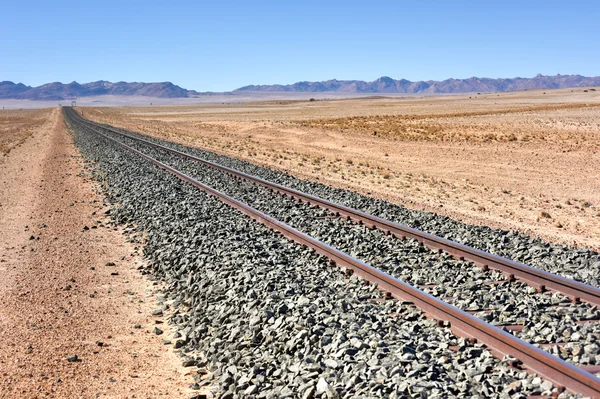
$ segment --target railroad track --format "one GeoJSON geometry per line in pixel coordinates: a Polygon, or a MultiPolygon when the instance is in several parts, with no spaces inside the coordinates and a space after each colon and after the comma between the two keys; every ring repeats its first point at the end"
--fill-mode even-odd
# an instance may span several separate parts
{"type": "Polygon", "coordinates": [[[291,239],[309,247],[326,256],[338,265],[349,269],[367,280],[377,284],[379,288],[389,295],[412,302],[434,318],[448,322],[457,334],[475,339],[484,344],[499,356],[510,355],[519,360],[524,367],[547,378],[556,384],[571,391],[598,398],[600,394],[600,380],[582,368],[568,363],[518,338],[513,335],[445,302],[372,266],[314,238],[236,199],[200,182],[192,177],[110,136],[114,134],[156,150],[166,151],[178,157],[183,157],[228,174],[285,195],[292,199],[316,205],[339,216],[359,222],[400,238],[407,237],[417,239],[429,247],[447,252],[458,258],[463,258],[479,264],[483,269],[495,269],[507,274],[507,282],[519,279],[541,291],[548,289],[568,294],[575,302],[582,300],[597,305],[600,297],[599,289],[495,256],[352,209],[233,170],[140,138],[83,119],[70,109],[65,109],[66,116],[72,125],[82,126],[138,155],[187,182],[217,197],[226,203],[291,239]]]}
{"type": "Polygon", "coordinates": [[[560,292],[572,298],[575,302],[583,300],[600,307],[600,289],[589,285],[516,262],[440,237],[406,226],[374,216],[364,212],[323,199],[238,171],[150,141],[126,134],[117,130],[89,121],[85,121],[96,128],[110,132],[197,162],[236,177],[246,180],[307,204],[313,204],[334,213],[338,216],[378,229],[401,238],[412,238],[435,250],[445,251],[458,259],[471,261],[484,269],[493,269],[498,270],[505,274],[508,278],[521,280],[541,291],[548,290],[560,292]]]}

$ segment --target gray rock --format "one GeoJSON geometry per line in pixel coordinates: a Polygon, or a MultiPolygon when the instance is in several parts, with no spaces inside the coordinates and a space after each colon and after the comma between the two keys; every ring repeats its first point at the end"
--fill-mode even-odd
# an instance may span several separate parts
{"type": "Polygon", "coordinates": [[[316,385],[316,394],[318,395],[324,393],[326,393],[329,389],[329,385],[325,379],[320,377],[316,385]]]}

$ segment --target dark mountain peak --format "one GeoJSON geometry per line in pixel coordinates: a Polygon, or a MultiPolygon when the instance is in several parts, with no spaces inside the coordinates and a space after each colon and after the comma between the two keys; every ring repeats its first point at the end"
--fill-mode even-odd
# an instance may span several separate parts
{"type": "Polygon", "coordinates": [[[22,83],[15,83],[11,81],[2,81],[1,83],[0,81],[0,86],[15,87],[25,87],[30,88],[30,86],[27,86],[22,83]]]}
{"type": "Polygon", "coordinates": [[[466,79],[458,79],[452,78],[441,81],[420,81],[414,82],[404,79],[396,80],[387,76],[383,76],[371,82],[356,80],[341,81],[336,79],[318,82],[300,82],[289,85],[276,85],[246,86],[233,91],[284,92],[333,92],[356,93],[405,93],[409,94],[428,93],[458,93],[481,92],[499,92],[531,89],[568,88],[572,87],[595,86],[600,85],[600,77],[584,77],[580,75],[566,75],[546,76],[538,74],[532,78],[502,78],[498,79],[474,76],[466,79]]]}
{"type": "Polygon", "coordinates": [[[188,97],[199,94],[192,90],[186,90],[170,82],[147,83],[135,82],[130,83],[122,81],[114,83],[102,80],[99,81],[81,84],[75,81],[65,84],[58,82],[49,83],[36,87],[30,87],[22,84],[16,85],[11,82],[3,82],[0,85],[0,98],[28,99],[33,100],[59,100],[72,99],[80,97],[103,95],[119,95],[126,96],[130,95],[169,98],[188,97]]]}
{"type": "Polygon", "coordinates": [[[16,84],[10,81],[2,81],[0,84],[0,99],[4,95],[8,98],[12,98],[21,94],[32,88],[29,86],[27,86],[22,83],[18,83],[16,84]]]}

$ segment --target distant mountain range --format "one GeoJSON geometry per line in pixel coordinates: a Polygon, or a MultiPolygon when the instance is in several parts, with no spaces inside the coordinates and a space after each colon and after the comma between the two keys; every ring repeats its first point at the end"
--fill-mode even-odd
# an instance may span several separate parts
{"type": "Polygon", "coordinates": [[[396,80],[389,77],[383,77],[371,82],[356,80],[332,80],[317,82],[300,82],[289,85],[255,85],[245,86],[233,92],[309,92],[370,93],[374,94],[397,93],[416,94],[421,93],[432,94],[482,92],[500,92],[533,89],[546,89],[594,86],[600,85],[600,77],[586,77],[579,75],[566,75],[546,76],[539,74],[532,78],[501,78],[497,79],[487,78],[449,79],[441,81],[420,81],[414,82],[404,79],[396,80]]]}
{"type": "MultiPolygon", "coordinates": [[[[600,77],[586,77],[579,75],[564,75],[546,76],[539,74],[532,78],[503,78],[497,79],[472,77],[467,79],[449,79],[441,81],[420,81],[414,82],[404,79],[396,80],[389,77],[383,77],[371,82],[356,80],[332,80],[317,82],[300,82],[289,85],[254,85],[246,86],[224,94],[249,92],[292,93],[319,93],[323,92],[383,94],[403,93],[410,94],[442,94],[480,92],[500,92],[533,89],[544,89],[600,86],[600,77]]],[[[9,81],[0,82],[0,99],[59,100],[67,100],[81,97],[107,95],[126,96],[143,96],[163,98],[183,98],[218,94],[209,92],[205,93],[185,89],[170,82],[151,83],[131,82],[113,82],[101,81],[82,84],[75,82],[65,84],[58,82],[50,83],[35,87],[27,86],[21,83],[16,84],[9,81]]]]}
{"type": "Polygon", "coordinates": [[[72,99],[80,97],[106,95],[129,96],[142,96],[166,98],[171,98],[192,97],[201,94],[195,91],[184,89],[170,82],[153,83],[123,82],[119,82],[113,83],[105,81],[100,81],[83,84],[72,82],[68,84],[64,84],[59,82],[50,83],[35,87],[27,86],[21,83],[16,84],[9,81],[0,82],[0,99],[57,100],[63,100],[72,99]]]}

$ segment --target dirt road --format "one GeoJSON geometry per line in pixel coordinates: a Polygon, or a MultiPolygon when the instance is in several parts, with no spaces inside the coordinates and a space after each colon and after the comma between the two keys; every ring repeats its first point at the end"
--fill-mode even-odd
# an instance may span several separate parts
{"type": "Polygon", "coordinates": [[[137,255],[133,244],[127,243],[121,232],[110,225],[100,196],[94,193],[94,184],[82,174],[82,161],[64,126],[60,109],[53,109],[45,123],[37,127],[31,136],[5,156],[0,166],[0,280],[0,398],[32,398],[45,397],[68,398],[118,398],[191,397],[187,386],[194,381],[181,366],[181,360],[163,340],[168,334],[165,317],[150,316],[156,305],[152,284],[136,270],[141,261],[137,255]],[[162,336],[152,332],[156,326],[166,331],[162,336]]]}

